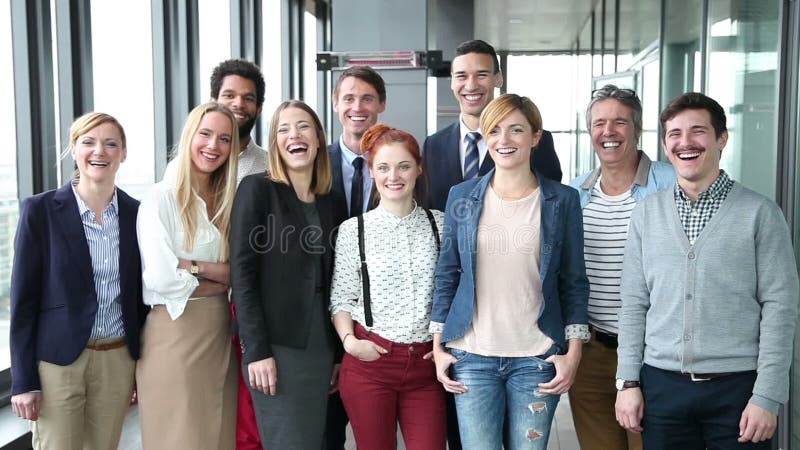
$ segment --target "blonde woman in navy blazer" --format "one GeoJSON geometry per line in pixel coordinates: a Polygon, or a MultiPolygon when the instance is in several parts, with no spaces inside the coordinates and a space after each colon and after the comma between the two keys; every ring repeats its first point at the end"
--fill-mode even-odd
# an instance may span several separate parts
{"type": "Polygon", "coordinates": [[[126,156],[125,132],[116,119],[104,113],[89,113],[75,120],[70,130],[70,152],[76,163],[79,176],[58,189],[32,196],[23,202],[16,236],[11,288],[11,332],[12,408],[19,417],[33,421],[33,447],[39,449],[116,449],[133,388],[135,360],[139,357],[139,335],[146,311],[142,302],[141,267],[135,227],[139,203],[115,186],[115,174],[126,156]]]}

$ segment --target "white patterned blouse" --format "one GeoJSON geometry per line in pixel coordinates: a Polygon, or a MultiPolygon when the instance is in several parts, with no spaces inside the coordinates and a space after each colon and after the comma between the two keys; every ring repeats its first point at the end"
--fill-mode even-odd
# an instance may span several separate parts
{"type": "MultiPolygon", "coordinates": [[[[364,317],[364,306],[358,243],[358,225],[355,217],[343,222],[338,232],[330,307],[331,315],[341,312],[349,312],[354,321],[385,338],[398,343],[415,343],[432,341],[432,334],[428,331],[434,290],[434,272],[438,256],[437,245],[430,222],[423,208],[417,206],[411,213],[404,217],[398,217],[379,206],[363,215],[365,232],[365,251],[370,283],[370,292],[373,326],[367,328],[364,317]]],[[[443,212],[432,210],[440,235],[443,224],[443,212]]]]}

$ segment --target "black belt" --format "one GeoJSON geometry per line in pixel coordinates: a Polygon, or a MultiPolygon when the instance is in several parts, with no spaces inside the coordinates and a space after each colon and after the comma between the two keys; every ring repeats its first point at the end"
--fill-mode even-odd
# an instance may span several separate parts
{"type": "Polygon", "coordinates": [[[728,376],[743,372],[732,372],[714,373],[710,373],[700,374],[694,373],[680,372],[676,371],[675,373],[685,376],[690,377],[692,381],[705,381],[728,376]]]}
{"type": "Polygon", "coordinates": [[[618,349],[618,340],[617,335],[615,335],[603,332],[593,327],[594,336],[595,340],[599,342],[608,348],[613,349],[618,349]]]}

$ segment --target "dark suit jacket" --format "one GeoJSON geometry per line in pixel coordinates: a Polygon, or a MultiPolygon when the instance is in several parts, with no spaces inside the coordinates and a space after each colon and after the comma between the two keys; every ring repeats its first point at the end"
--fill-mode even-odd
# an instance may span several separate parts
{"type": "MultiPolygon", "coordinates": [[[[85,348],[94,323],[98,305],[88,244],[71,185],[68,183],[59,189],[32,196],[22,203],[15,242],[15,254],[11,284],[11,329],[10,333],[12,384],[12,395],[41,389],[36,361],[45,361],[60,365],[68,365],[74,362],[85,348]]],[[[141,263],[136,232],[136,219],[139,202],[117,188],[120,239],[119,262],[123,324],[130,356],[138,360],[140,352],[140,330],[147,311],[142,301],[141,263]]]]}
{"type": "MultiPolygon", "coordinates": [[[[331,159],[333,184],[332,185],[332,191],[340,195],[345,201],[346,214],[349,214],[349,209],[347,209],[344,181],[342,171],[342,151],[338,138],[328,147],[329,157],[331,159]]],[[[373,187],[370,196],[369,206],[368,209],[374,208],[378,202],[376,189],[373,182],[373,187]]]]}
{"type": "MultiPolygon", "coordinates": [[[[336,227],[346,218],[344,199],[334,192],[316,196],[316,204],[322,228],[308,226],[300,202],[291,186],[270,180],[262,173],[245,177],[238,188],[231,217],[230,252],[232,295],[236,309],[244,363],[246,364],[273,356],[272,343],[297,348],[306,348],[317,286],[314,276],[314,258],[323,257],[323,277],[321,281],[325,303],[319,306],[327,311],[333,264],[333,247],[336,227]],[[309,244],[309,233],[321,233],[321,244],[316,248],[309,244]]],[[[333,339],[333,328],[329,319],[326,323],[333,339]]]]}
{"type": "MultiPolygon", "coordinates": [[[[463,181],[462,169],[459,155],[460,125],[458,121],[427,137],[423,146],[423,155],[424,169],[427,174],[427,184],[426,207],[444,211],[450,188],[463,181]]],[[[554,149],[552,134],[545,130],[537,148],[531,154],[531,168],[548,178],[560,182],[562,178],[562,173],[559,160],[554,149]]],[[[479,169],[479,176],[483,176],[495,166],[491,157],[487,154],[479,169]]]]}

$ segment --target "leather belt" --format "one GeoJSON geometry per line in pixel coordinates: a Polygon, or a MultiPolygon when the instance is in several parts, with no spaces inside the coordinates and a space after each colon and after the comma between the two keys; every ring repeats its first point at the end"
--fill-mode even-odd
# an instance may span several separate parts
{"type": "Polygon", "coordinates": [[[698,382],[702,381],[706,381],[723,377],[736,374],[737,372],[710,373],[701,374],[681,372],[675,372],[685,376],[690,377],[692,381],[696,381],[698,382]]]}
{"type": "Polygon", "coordinates": [[[92,345],[87,345],[86,348],[91,350],[100,351],[106,351],[120,348],[126,345],[125,339],[121,339],[121,340],[109,343],[104,344],[92,345]]]}
{"type": "Polygon", "coordinates": [[[594,328],[592,329],[594,336],[595,340],[599,342],[609,349],[618,349],[618,340],[617,335],[608,334],[594,328]]]}

